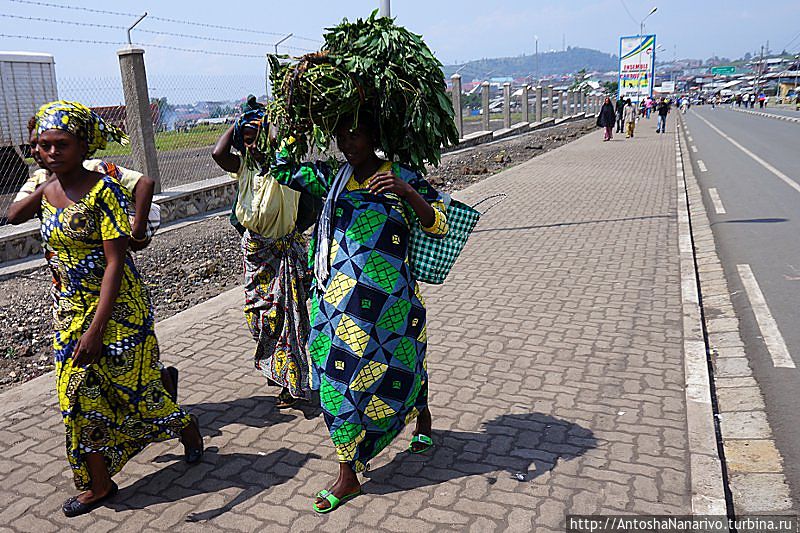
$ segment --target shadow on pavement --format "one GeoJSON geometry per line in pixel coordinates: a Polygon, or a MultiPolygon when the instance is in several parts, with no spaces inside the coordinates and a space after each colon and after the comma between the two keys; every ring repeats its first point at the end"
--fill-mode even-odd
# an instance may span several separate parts
{"type": "Polygon", "coordinates": [[[590,220],[584,221],[566,222],[518,227],[494,228],[477,229],[472,232],[474,233],[502,232],[509,231],[522,231],[526,230],[554,228],[579,225],[630,221],[645,220],[662,218],[677,219],[676,214],[663,214],[657,215],[617,218],[613,219],[590,220]]]}
{"type": "Polygon", "coordinates": [[[189,514],[185,520],[191,522],[202,522],[218,517],[265,490],[284,483],[293,478],[306,462],[320,457],[314,454],[302,454],[287,448],[282,448],[264,455],[244,453],[218,454],[215,446],[207,449],[202,462],[196,465],[188,465],[180,460],[158,471],[139,479],[135,483],[120,490],[119,494],[106,506],[117,511],[148,508],[154,505],[174,502],[202,494],[213,494],[231,488],[243,489],[233,499],[220,507],[189,514]]]}
{"type": "Polygon", "coordinates": [[[276,400],[275,396],[255,396],[247,398],[239,398],[231,401],[202,403],[191,405],[183,405],[184,409],[198,416],[203,435],[212,437],[221,435],[221,429],[231,424],[241,424],[257,428],[267,428],[274,425],[291,422],[295,420],[291,410],[281,411],[275,408],[276,400]]]}
{"type": "MultiPolygon", "coordinates": [[[[434,448],[425,454],[415,455],[405,452],[398,453],[391,463],[364,474],[371,480],[364,487],[366,493],[377,494],[387,494],[439,484],[450,480],[474,475],[487,474],[507,475],[521,482],[527,482],[554,469],[559,460],[571,460],[598,446],[592,432],[576,424],[544,414],[530,413],[524,414],[503,415],[484,423],[482,432],[439,431],[433,430],[434,448]]],[[[490,485],[497,481],[497,475],[487,477],[490,485]]]]}

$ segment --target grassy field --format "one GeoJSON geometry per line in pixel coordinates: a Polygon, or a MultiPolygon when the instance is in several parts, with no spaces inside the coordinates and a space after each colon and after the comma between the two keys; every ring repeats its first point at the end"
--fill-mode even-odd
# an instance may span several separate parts
{"type": "MultiPolygon", "coordinates": [[[[217,140],[229,127],[229,125],[221,124],[217,125],[200,125],[193,128],[188,132],[169,131],[156,133],[155,137],[156,149],[160,152],[208,146],[215,144],[217,140]]],[[[116,143],[110,143],[106,150],[96,152],[95,157],[101,158],[109,156],[126,155],[130,155],[131,151],[130,146],[122,146],[116,143]]]]}

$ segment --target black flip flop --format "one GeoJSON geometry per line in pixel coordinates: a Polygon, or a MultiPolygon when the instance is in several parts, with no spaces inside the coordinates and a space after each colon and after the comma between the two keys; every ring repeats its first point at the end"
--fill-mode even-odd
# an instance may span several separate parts
{"type": "Polygon", "coordinates": [[[67,518],[75,517],[86,514],[103,505],[108,500],[112,498],[117,494],[119,489],[116,483],[112,482],[112,488],[107,494],[107,495],[89,504],[85,504],[79,501],[77,496],[74,496],[66,500],[62,506],[62,511],[67,518]]]}
{"type": "Polygon", "coordinates": [[[188,464],[195,464],[201,461],[204,454],[204,445],[200,428],[199,421],[196,415],[191,414],[190,417],[197,430],[200,435],[200,448],[194,448],[184,445],[185,462],[188,464]]]}

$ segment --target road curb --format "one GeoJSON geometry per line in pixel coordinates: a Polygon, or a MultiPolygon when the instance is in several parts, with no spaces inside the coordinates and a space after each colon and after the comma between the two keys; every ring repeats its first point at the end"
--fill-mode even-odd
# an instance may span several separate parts
{"type": "Polygon", "coordinates": [[[752,115],[783,120],[796,123],[800,123],[800,118],[796,117],[792,117],[783,115],[778,115],[770,113],[753,111],[741,109],[735,107],[731,107],[730,109],[737,112],[742,113],[752,114],[752,115]]]}
{"type": "Polygon", "coordinates": [[[676,145],[679,161],[679,182],[682,174],[695,265],[699,264],[703,267],[696,270],[701,317],[705,332],[704,347],[707,362],[711,365],[711,380],[714,410],[714,427],[717,432],[724,483],[723,489],[728,498],[730,515],[785,512],[791,508],[791,500],[782,467],[783,461],[774,446],[773,433],[767,421],[763,399],[747,360],[736,314],[731,300],[727,279],[717,252],[716,244],[700,186],[692,168],[686,132],[682,116],[678,126],[683,129],[683,135],[676,131],[676,145]],[[776,463],[769,472],[753,472],[749,467],[742,469],[739,465],[751,463],[757,450],[768,448],[777,455],[776,463]],[[745,396],[751,397],[753,408],[743,408],[736,399],[745,396]],[[759,435],[753,435],[753,420],[765,428],[759,435]]]}
{"type": "Polygon", "coordinates": [[[679,248],[683,313],[683,330],[685,366],[685,387],[690,463],[690,480],[692,499],[692,514],[697,515],[728,515],[723,466],[718,441],[712,401],[712,390],[708,364],[708,355],[704,329],[692,226],[690,195],[684,168],[682,149],[677,129],[675,135],[676,168],[677,172],[679,248]]]}

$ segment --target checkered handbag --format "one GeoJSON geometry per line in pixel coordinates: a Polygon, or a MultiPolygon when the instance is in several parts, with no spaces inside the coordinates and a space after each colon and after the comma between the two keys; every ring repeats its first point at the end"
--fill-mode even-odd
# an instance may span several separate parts
{"type": "Polygon", "coordinates": [[[433,284],[443,284],[446,278],[465,245],[470,235],[480,218],[481,213],[473,208],[453,199],[448,195],[443,195],[446,206],[446,217],[449,230],[445,236],[432,236],[423,231],[419,224],[413,224],[409,242],[409,260],[412,274],[418,281],[433,284]]]}

